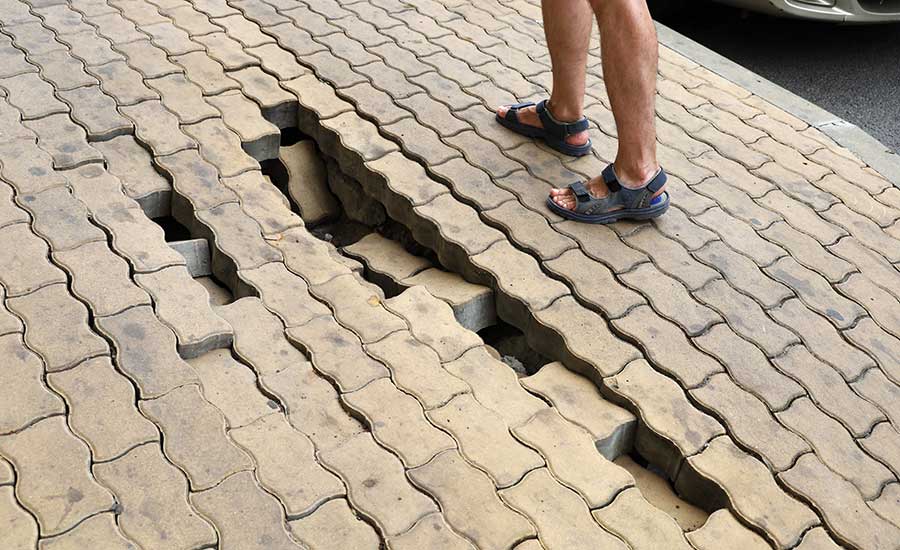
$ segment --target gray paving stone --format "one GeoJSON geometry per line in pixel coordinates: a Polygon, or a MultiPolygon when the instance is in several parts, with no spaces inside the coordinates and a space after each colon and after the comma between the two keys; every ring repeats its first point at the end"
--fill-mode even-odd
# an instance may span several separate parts
{"type": "Polygon", "coordinates": [[[166,244],[162,228],[149,219],[139,207],[134,208],[114,209],[94,213],[92,218],[112,235],[111,244],[113,249],[128,260],[135,272],[151,272],[170,266],[185,265],[185,259],[166,244]]]}
{"type": "Polygon", "coordinates": [[[106,39],[96,34],[94,29],[76,34],[59,36],[58,39],[68,45],[72,55],[82,61],[88,67],[106,64],[115,61],[124,59],[123,55],[114,50],[110,42],[106,39]]]}
{"type": "Polygon", "coordinates": [[[7,101],[20,111],[24,120],[36,119],[57,113],[68,113],[68,107],[54,96],[52,85],[41,79],[37,73],[23,73],[9,78],[0,79],[0,87],[7,92],[7,101]]]}
{"type": "Polygon", "coordinates": [[[243,92],[260,106],[264,118],[276,126],[283,129],[293,127],[297,124],[297,98],[280,87],[276,79],[258,67],[249,67],[230,73],[230,76],[241,84],[243,92]]]}
{"type": "Polygon", "coordinates": [[[142,74],[147,79],[159,78],[171,74],[175,74],[184,72],[183,68],[169,61],[165,51],[155,46],[147,39],[127,43],[116,43],[115,48],[124,54],[129,65],[142,74]]]}
{"type": "Polygon", "coordinates": [[[229,431],[247,426],[279,409],[279,405],[257,389],[257,377],[252,369],[234,359],[228,350],[218,349],[188,360],[189,364],[199,376],[204,397],[224,415],[229,431]]]}
{"type": "Polygon", "coordinates": [[[93,314],[99,317],[116,314],[130,307],[150,304],[150,297],[131,281],[128,263],[112,252],[104,242],[91,242],[67,251],[53,252],[53,258],[70,273],[72,292],[87,303],[93,314]]]}
{"type": "Polygon", "coordinates": [[[289,521],[293,534],[312,548],[327,548],[331,546],[338,548],[355,548],[361,550],[376,550],[380,548],[381,542],[380,538],[373,527],[359,518],[355,512],[344,499],[334,499],[323,504],[311,515],[289,521]]]}
{"type": "Polygon", "coordinates": [[[242,149],[240,137],[226,126],[221,118],[210,118],[198,123],[184,126],[183,131],[196,140],[199,146],[201,156],[216,166],[223,177],[232,177],[248,171],[261,169],[259,163],[242,149]]]}
{"type": "Polygon", "coordinates": [[[120,136],[107,141],[94,143],[94,147],[103,154],[108,171],[119,179],[126,194],[137,201],[150,219],[169,215],[170,209],[172,186],[153,166],[151,155],[130,136],[120,136]]]}
{"type": "Polygon", "coordinates": [[[48,241],[53,251],[68,250],[90,242],[106,241],[106,234],[90,222],[87,211],[69,189],[62,187],[56,187],[39,193],[19,195],[17,202],[32,215],[33,220],[32,227],[35,232],[48,241]]]}
{"type": "Polygon", "coordinates": [[[239,277],[247,282],[258,290],[260,296],[268,308],[280,317],[287,327],[291,327],[303,325],[315,318],[326,315],[330,315],[330,310],[323,304],[310,296],[308,286],[302,278],[290,272],[283,264],[272,262],[252,270],[243,270],[239,271],[239,277]]]}
{"type": "Polygon", "coordinates": [[[179,119],[159,101],[151,100],[132,106],[123,106],[119,110],[135,124],[135,134],[138,140],[144,143],[157,155],[168,155],[179,151],[196,147],[196,142],[181,133],[178,127],[179,119]]]}
{"type": "Polygon", "coordinates": [[[6,242],[15,242],[17,246],[5,246],[0,249],[0,260],[5,267],[0,273],[0,281],[9,297],[29,294],[38,289],[56,283],[66,283],[65,273],[48,261],[49,248],[46,242],[31,231],[28,224],[20,223],[3,227],[0,231],[0,238],[6,242]]]}
{"type": "Polygon", "coordinates": [[[162,99],[162,104],[170,111],[176,115],[182,124],[193,124],[209,118],[219,117],[218,111],[206,102],[203,96],[202,89],[189,80],[183,74],[171,74],[160,78],[148,80],[146,84],[158,91],[162,99]]]}
{"type": "MultiPolygon", "coordinates": [[[[138,31],[135,25],[112,7],[105,3],[98,0],[91,4],[86,4],[101,10],[103,5],[107,5],[110,11],[103,13],[98,12],[87,14],[88,20],[96,29],[97,34],[109,40],[117,50],[120,45],[149,39],[146,35],[138,31]]],[[[75,9],[80,9],[76,5],[75,9]]]]}
{"type": "Polygon", "coordinates": [[[38,65],[42,77],[53,85],[56,90],[72,90],[83,86],[98,85],[99,81],[94,77],[87,73],[82,61],[70,55],[67,50],[53,50],[53,51],[38,55],[30,55],[29,60],[38,65]]]}
{"type": "Polygon", "coordinates": [[[132,105],[146,100],[159,99],[159,95],[148,87],[144,82],[141,73],[131,68],[123,61],[115,61],[104,65],[92,66],[87,71],[99,78],[101,88],[109,95],[115,98],[118,105],[132,105]]]}
{"type": "Polygon", "coordinates": [[[270,237],[277,237],[293,228],[303,226],[303,219],[292,212],[284,194],[276,187],[267,181],[266,177],[259,171],[251,171],[232,178],[222,178],[222,183],[237,195],[241,203],[241,207],[246,216],[241,216],[241,220],[247,216],[258,224],[263,236],[270,237]]]}
{"type": "Polygon", "coordinates": [[[263,118],[257,105],[239,91],[230,91],[210,97],[206,100],[220,111],[224,124],[240,136],[242,147],[249,155],[259,161],[277,158],[280,139],[280,130],[275,126],[263,118]]]}
{"type": "Polygon", "coordinates": [[[65,45],[56,40],[53,32],[49,29],[45,28],[35,16],[29,15],[27,20],[24,20],[21,24],[6,26],[5,29],[11,35],[13,43],[21,50],[29,54],[40,55],[56,50],[65,50],[65,45]]]}
{"type": "Polygon", "coordinates": [[[788,285],[796,291],[799,297],[807,306],[823,315],[838,327],[843,329],[852,326],[859,317],[865,314],[865,310],[856,303],[846,299],[836,293],[822,276],[802,266],[792,258],[784,258],[765,270],[772,277],[788,285]]]}
{"type": "MultiPolygon", "coordinates": [[[[44,367],[39,356],[27,348],[21,334],[7,334],[0,337],[0,349],[8,359],[5,369],[0,374],[0,381],[4,382],[0,392],[6,404],[0,413],[0,434],[8,434],[22,430],[37,420],[54,415],[65,414],[65,405],[58,395],[52,392],[45,384],[43,377],[44,367]]],[[[11,468],[8,473],[8,483],[14,482],[11,468]]]]}
{"type": "Polygon", "coordinates": [[[214,33],[212,34],[195,37],[194,41],[205,46],[211,57],[223,65],[227,71],[232,71],[258,64],[259,60],[244,51],[242,44],[225,33],[214,33]]]}
{"type": "Polygon", "coordinates": [[[38,146],[50,154],[53,160],[53,168],[59,170],[66,170],[79,167],[84,164],[102,162],[103,156],[87,142],[87,135],[84,129],[76,124],[65,114],[57,114],[24,123],[38,135],[38,146]]]}
{"type": "Polygon", "coordinates": [[[104,141],[114,137],[132,132],[134,128],[134,123],[120,114],[116,109],[115,99],[105,94],[98,86],[88,86],[66,91],[59,91],[58,95],[71,109],[71,118],[84,127],[87,133],[89,141],[104,141]]]}

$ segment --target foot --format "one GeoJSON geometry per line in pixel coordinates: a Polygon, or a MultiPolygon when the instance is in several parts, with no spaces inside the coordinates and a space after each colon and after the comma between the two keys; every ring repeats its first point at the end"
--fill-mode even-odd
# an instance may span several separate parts
{"type": "MultiPolygon", "coordinates": [[[[523,124],[540,128],[544,128],[536,110],[536,106],[530,106],[518,110],[518,120],[523,124]]],[[[589,132],[583,131],[566,137],[566,143],[576,146],[581,146],[587,143],[589,139],[589,132]]],[[[559,117],[554,109],[553,114],[554,119],[564,122],[572,122],[580,119],[582,115],[577,115],[570,117],[559,117]]],[[[506,114],[509,110],[509,106],[502,106],[497,109],[497,115],[502,118],[506,116],[506,114]]]]}
{"type": "MultiPolygon", "coordinates": [[[[577,203],[573,191],[568,188],[553,188],[550,192],[550,199],[559,206],[568,210],[573,210],[577,203]]],[[[622,174],[617,171],[617,178],[622,186],[632,189],[638,189],[644,186],[655,176],[659,169],[657,165],[654,169],[647,171],[637,178],[630,178],[622,174]]],[[[603,198],[609,195],[609,190],[602,176],[597,176],[587,181],[586,186],[589,193],[596,198],[603,198]]],[[[665,185],[654,194],[652,198],[656,198],[665,192],[665,185]]]]}

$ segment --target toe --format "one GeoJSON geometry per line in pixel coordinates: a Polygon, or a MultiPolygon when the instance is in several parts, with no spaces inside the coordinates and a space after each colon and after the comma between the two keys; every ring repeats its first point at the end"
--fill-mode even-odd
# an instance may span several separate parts
{"type": "Polygon", "coordinates": [[[501,117],[501,118],[506,116],[506,114],[509,110],[509,106],[499,106],[496,111],[497,115],[501,117]]]}

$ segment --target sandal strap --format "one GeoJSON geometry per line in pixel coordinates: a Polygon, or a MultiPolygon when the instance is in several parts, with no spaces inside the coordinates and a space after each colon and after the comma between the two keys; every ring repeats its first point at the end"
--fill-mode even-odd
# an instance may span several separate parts
{"type": "Polygon", "coordinates": [[[535,105],[534,102],[525,102],[507,106],[507,113],[504,116],[505,119],[511,122],[518,122],[518,118],[517,111],[518,111],[524,108],[530,107],[535,105]]]}
{"type": "Polygon", "coordinates": [[[537,104],[536,109],[538,115],[547,134],[557,139],[562,140],[569,136],[583,132],[589,129],[589,123],[587,119],[583,117],[577,121],[569,123],[556,120],[547,106],[548,100],[542,100],[537,104]]]}
{"type": "Polygon", "coordinates": [[[615,209],[639,209],[648,207],[654,195],[663,188],[667,181],[667,175],[662,169],[648,182],[640,188],[634,189],[623,187],[618,180],[613,165],[611,163],[601,174],[610,192],[606,197],[598,198],[591,195],[587,189],[585,182],[578,182],[568,185],[576,198],[575,212],[588,215],[609,212],[615,209]]]}

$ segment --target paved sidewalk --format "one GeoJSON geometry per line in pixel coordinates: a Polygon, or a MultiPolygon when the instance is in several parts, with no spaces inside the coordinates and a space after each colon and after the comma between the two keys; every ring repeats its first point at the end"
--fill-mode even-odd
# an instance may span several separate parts
{"type": "Polygon", "coordinates": [[[543,206],[548,187],[594,175],[615,155],[615,134],[597,50],[589,58],[588,107],[595,155],[572,161],[494,125],[494,106],[547,95],[551,75],[535,0],[6,0],[0,4],[0,353],[0,526],[3,548],[207,548],[420,549],[695,548],[900,549],[900,190],[818,130],[681,55],[661,46],[658,107],[659,155],[669,173],[674,209],[654,223],[588,226],[560,220],[543,206]],[[556,362],[519,379],[475,333],[459,325],[450,306],[418,285],[388,300],[330,245],[315,238],[259,164],[278,157],[282,130],[298,128],[451,271],[492,290],[499,318],[523,331],[531,347],[556,362]],[[632,446],[669,478],[682,498],[712,513],[703,526],[690,526],[657,505],[618,456],[632,446]],[[220,299],[199,281],[154,220],[169,216],[210,245],[212,272],[233,296],[220,299]]]}

